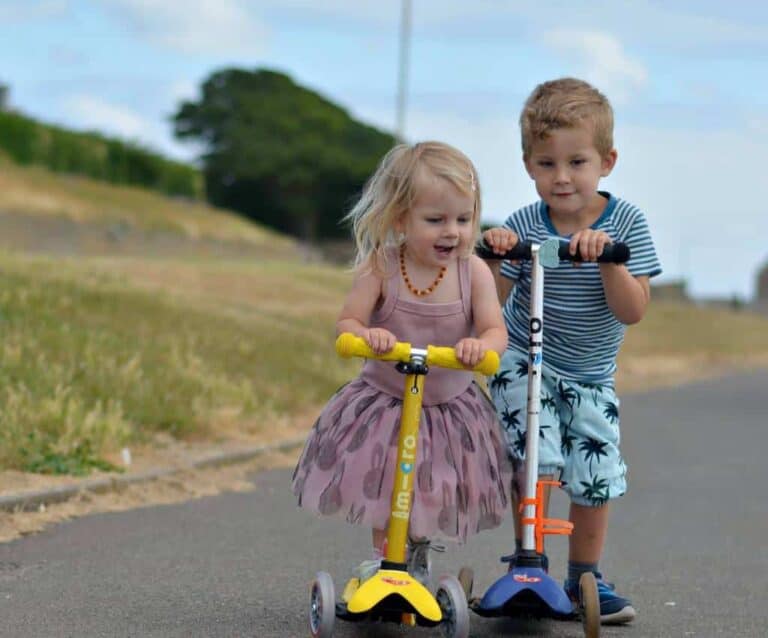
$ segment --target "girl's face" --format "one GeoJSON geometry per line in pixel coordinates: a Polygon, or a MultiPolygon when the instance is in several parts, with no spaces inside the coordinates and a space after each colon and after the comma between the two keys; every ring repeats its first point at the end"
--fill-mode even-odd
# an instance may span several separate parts
{"type": "Polygon", "coordinates": [[[405,213],[399,222],[397,230],[405,234],[405,244],[407,253],[413,260],[430,267],[447,265],[450,261],[467,252],[474,239],[474,197],[462,193],[446,180],[426,174],[420,178],[418,184],[418,194],[411,209],[405,213]]]}
{"type": "Polygon", "coordinates": [[[551,132],[546,139],[534,142],[529,157],[525,163],[527,171],[535,183],[538,194],[549,205],[551,218],[564,222],[566,225],[592,222],[591,217],[602,208],[604,201],[597,192],[599,181],[610,173],[616,161],[616,153],[614,149],[603,158],[594,146],[594,137],[591,124],[577,127],[557,129],[551,132]]]}

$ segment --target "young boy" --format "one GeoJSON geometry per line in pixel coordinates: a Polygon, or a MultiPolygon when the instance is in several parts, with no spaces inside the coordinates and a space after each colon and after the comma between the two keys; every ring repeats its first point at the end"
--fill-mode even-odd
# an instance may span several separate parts
{"type": "MultiPolygon", "coordinates": [[[[545,275],[541,428],[539,470],[541,478],[558,474],[571,501],[569,518],[575,525],[570,541],[566,591],[574,601],[577,597],[580,573],[591,570],[597,576],[603,624],[629,623],[636,615],[630,602],[602,579],[598,566],[607,532],[609,503],[626,492],[626,467],[619,450],[619,402],[614,391],[615,360],[627,326],[643,318],[650,296],[649,278],[662,272],[644,215],[638,208],[598,188],[600,178],[610,175],[618,157],[613,145],[613,112],[606,97],[584,81],[566,78],[539,84],[527,100],[520,116],[524,165],[542,199],[513,213],[500,228],[487,229],[482,238],[499,254],[511,249],[520,239],[540,242],[555,235],[570,241],[571,254],[578,248],[586,262],[577,267],[567,261],[545,275]],[[631,259],[626,265],[594,263],[606,244],[620,241],[629,244],[631,259]]],[[[496,262],[492,262],[508,331],[508,347],[502,358],[501,368],[490,384],[492,397],[505,430],[511,455],[519,462],[524,458],[530,280],[530,263],[496,262]]],[[[516,511],[516,544],[519,552],[522,532],[516,511]]]]}

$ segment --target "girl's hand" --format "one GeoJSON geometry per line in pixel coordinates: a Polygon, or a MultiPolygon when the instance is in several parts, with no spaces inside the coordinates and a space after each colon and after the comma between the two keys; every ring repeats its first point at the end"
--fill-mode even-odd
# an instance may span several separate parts
{"type": "Polygon", "coordinates": [[[509,229],[501,227],[497,227],[486,230],[482,235],[483,241],[497,254],[503,254],[515,247],[519,239],[516,233],[509,229]]]}
{"type": "Polygon", "coordinates": [[[390,351],[395,346],[396,338],[392,333],[385,329],[381,328],[371,328],[365,330],[362,336],[368,345],[376,354],[380,355],[390,351]]]}
{"type": "MultiPolygon", "coordinates": [[[[611,237],[603,231],[588,229],[584,229],[573,234],[570,241],[569,250],[571,255],[575,255],[578,251],[581,255],[583,261],[594,262],[601,255],[605,245],[612,243],[611,237]]],[[[579,263],[574,262],[576,266],[579,263]]]]}
{"type": "Polygon", "coordinates": [[[485,354],[486,349],[481,340],[474,338],[464,338],[457,343],[454,347],[457,357],[462,364],[468,367],[473,367],[479,363],[485,354]]]}

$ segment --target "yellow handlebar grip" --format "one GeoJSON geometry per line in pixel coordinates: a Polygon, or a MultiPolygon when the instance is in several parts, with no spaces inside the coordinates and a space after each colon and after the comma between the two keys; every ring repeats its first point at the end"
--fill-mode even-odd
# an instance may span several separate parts
{"type": "MultiPolygon", "coordinates": [[[[387,361],[409,361],[411,353],[411,344],[406,342],[397,342],[390,352],[378,355],[369,347],[363,338],[355,336],[351,333],[343,333],[336,339],[336,350],[338,355],[344,358],[350,358],[354,356],[387,361]]],[[[427,349],[427,365],[433,365],[441,367],[465,370],[465,366],[458,360],[452,347],[429,345],[427,349]]],[[[494,351],[489,350],[485,354],[483,359],[472,370],[488,376],[493,374],[499,369],[499,355],[494,351]]]]}
{"type": "MultiPolygon", "coordinates": [[[[428,346],[427,364],[441,367],[459,369],[467,369],[457,358],[454,349],[450,347],[428,346]]],[[[490,350],[485,353],[483,359],[472,370],[488,376],[494,374],[498,369],[500,364],[499,355],[494,351],[490,350]]]]}
{"type": "Polygon", "coordinates": [[[376,359],[388,361],[408,361],[410,357],[411,343],[397,342],[391,351],[380,355],[375,353],[367,344],[363,338],[354,335],[350,333],[343,333],[336,339],[336,350],[338,355],[344,358],[349,358],[355,356],[371,359],[376,359]]]}

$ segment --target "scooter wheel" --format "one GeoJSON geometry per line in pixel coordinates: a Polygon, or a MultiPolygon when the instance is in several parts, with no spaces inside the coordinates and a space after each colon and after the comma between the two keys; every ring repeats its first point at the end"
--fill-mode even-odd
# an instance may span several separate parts
{"type": "Polygon", "coordinates": [[[440,625],[444,638],[467,638],[469,634],[469,614],[466,595],[464,590],[458,579],[450,575],[444,575],[439,580],[435,597],[442,611],[443,619],[440,625]]]}
{"type": "Polygon", "coordinates": [[[467,601],[471,599],[474,581],[474,571],[469,567],[462,567],[458,574],[458,580],[464,591],[467,601]]]}
{"type": "Polygon", "coordinates": [[[599,638],[600,634],[600,605],[596,579],[592,572],[584,572],[579,579],[579,586],[581,605],[580,609],[584,631],[586,638],[599,638]]]}
{"type": "Polygon", "coordinates": [[[327,572],[318,572],[311,588],[309,621],[311,636],[315,638],[331,638],[335,620],[335,594],[333,580],[327,572]]]}

